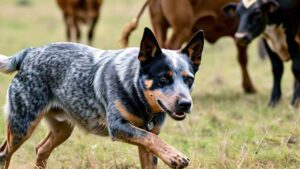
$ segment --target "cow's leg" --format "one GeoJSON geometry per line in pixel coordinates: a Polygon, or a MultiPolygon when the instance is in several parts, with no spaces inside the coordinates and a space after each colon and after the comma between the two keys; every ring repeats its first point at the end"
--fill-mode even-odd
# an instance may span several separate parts
{"type": "Polygon", "coordinates": [[[168,25],[166,22],[157,20],[155,19],[150,20],[152,21],[152,25],[154,30],[154,32],[158,41],[158,42],[162,48],[166,48],[166,40],[168,25]]]}
{"type": "Polygon", "coordinates": [[[240,65],[242,73],[242,84],[243,88],[246,93],[255,93],[256,91],[256,90],[253,85],[250,77],[248,71],[247,67],[248,59],[247,50],[248,46],[243,46],[236,43],[238,51],[238,61],[240,65]]]}
{"type": "Polygon", "coordinates": [[[47,121],[50,131],[43,141],[36,147],[37,158],[36,162],[36,166],[40,169],[44,169],[46,166],[47,159],[48,159],[52,151],[58,146],[68,139],[71,134],[73,130],[73,126],[67,122],[61,122],[56,120],[54,116],[59,113],[65,113],[61,110],[55,109],[53,109],[44,117],[47,121]]]}
{"type": "MultiPolygon", "coordinates": [[[[300,52],[299,45],[295,39],[296,34],[297,32],[297,28],[295,24],[295,29],[289,29],[285,32],[287,36],[288,49],[292,60],[292,71],[294,75],[295,80],[295,84],[300,83],[300,52]]],[[[295,85],[295,87],[293,97],[291,103],[294,107],[297,107],[299,105],[300,101],[300,86],[298,85],[295,85]]],[[[292,28],[291,26],[290,28],[292,28]]]]}
{"type": "Polygon", "coordinates": [[[161,5],[161,1],[149,1],[149,9],[151,20],[152,26],[158,42],[162,48],[165,48],[166,41],[167,35],[167,30],[169,26],[166,19],[165,18],[162,10],[160,6],[161,5]]]}
{"type": "Polygon", "coordinates": [[[283,62],[282,61],[278,55],[272,51],[265,40],[263,40],[267,53],[271,61],[272,66],[273,78],[273,87],[269,104],[270,107],[274,107],[279,101],[281,97],[281,81],[284,68],[283,62]]]}
{"type": "Polygon", "coordinates": [[[300,85],[297,79],[294,77],[294,83],[293,88],[294,86],[294,93],[296,90],[299,86],[300,85]]]}
{"type": "Polygon", "coordinates": [[[167,40],[166,45],[167,48],[172,49],[179,49],[182,45],[185,42],[190,38],[195,20],[194,18],[193,9],[190,3],[190,1],[182,0],[163,0],[165,1],[161,1],[161,7],[166,18],[168,22],[171,26],[173,30],[171,37],[167,40]]]}
{"type": "Polygon", "coordinates": [[[187,28],[179,29],[181,28],[177,29],[179,28],[173,28],[173,31],[170,38],[167,41],[165,47],[166,45],[166,48],[175,50],[180,49],[183,43],[187,41],[190,37],[192,29],[185,27],[187,28]]]}
{"type": "Polygon", "coordinates": [[[81,37],[81,32],[78,21],[80,21],[78,19],[74,17],[73,20],[75,30],[76,40],[79,44],[81,37]]]}
{"type": "Polygon", "coordinates": [[[94,35],[94,31],[95,27],[97,24],[99,16],[97,14],[92,20],[88,34],[88,44],[91,45],[92,45],[92,43],[94,35]]]}
{"type": "Polygon", "coordinates": [[[300,55],[297,55],[292,57],[292,69],[295,79],[295,85],[296,83],[295,87],[293,97],[291,104],[296,107],[297,106],[299,105],[300,97],[300,85],[299,87],[300,79],[300,55]]]}
{"type": "Polygon", "coordinates": [[[69,14],[64,13],[64,20],[66,28],[66,35],[67,41],[70,41],[68,42],[72,41],[72,34],[71,36],[72,28],[72,22],[69,16],[67,15],[69,14]]]}

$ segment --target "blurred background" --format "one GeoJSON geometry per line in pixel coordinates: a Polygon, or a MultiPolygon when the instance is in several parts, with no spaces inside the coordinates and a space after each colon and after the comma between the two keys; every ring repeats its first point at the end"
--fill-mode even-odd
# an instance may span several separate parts
{"type": "MultiPolygon", "coordinates": [[[[289,103],[292,97],[293,85],[293,80],[290,68],[290,63],[285,64],[286,70],[282,82],[282,100],[276,108],[269,108],[267,105],[273,81],[269,59],[261,60],[257,55],[257,41],[252,42],[248,51],[249,55],[249,72],[258,94],[245,94],[241,87],[241,72],[236,58],[237,52],[232,38],[221,38],[214,46],[206,42],[201,66],[196,78],[196,83],[193,92],[194,105],[192,114],[183,122],[176,122],[168,118],[160,136],[167,142],[186,154],[191,160],[190,169],[203,168],[296,168],[300,166],[299,115],[296,109],[292,108],[289,103]]],[[[40,46],[51,42],[66,41],[65,28],[62,13],[55,0],[0,0],[0,54],[11,55],[26,47],[40,46]]],[[[115,169],[140,168],[137,147],[117,142],[113,142],[108,138],[88,135],[76,129],[71,138],[55,150],[48,161],[48,168],[53,169],[106,169],[110,168],[115,169]]],[[[140,0],[104,0],[99,21],[95,30],[93,46],[102,49],[117,49],[121,48],[120,42],[121,34],[124,25],[137,15],[144,2],[140,0]]],[[[48,131],[43,122],[36,130],[33,135],[17,152],[13,157],[10,168],[17,169],[33,168],[35,161],[35,147],[48,131]]],[[[130,46],[138,46],[144,27],[151,27],[148,11],[148,7],[140,19],[139,27],[132,35],[130,39],[130,46]]],[[[0,74],[0,108],[4,105],[6,92],[9,84],[14,75],[0,74]]],[[[1,114],[0,119],[0,140],[4,140],[4,120],[1,114]]],[[[82,32],[83,43],[87,43],[85,34],[87,27],[82,32]]],[[[168,168],[160,160],[158,168],[168,168]]]]}

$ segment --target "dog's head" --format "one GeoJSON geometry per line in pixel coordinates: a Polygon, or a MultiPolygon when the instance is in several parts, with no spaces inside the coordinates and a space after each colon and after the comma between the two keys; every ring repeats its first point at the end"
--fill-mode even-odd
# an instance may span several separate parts
{"type": "Polygon", "coordinates": [[[178,51],[161,49],[153,34],[149,28],[145,28],[140,47],[140,52],[138,58],[140,60],[141,68],[140,77],[139,81],[142,85],[145,98],[153,113],[166,112],[175,120],[183,120],[191,110],[192,105],[192,101],[190,93],[194,83],[195,74],[197,71],[200,64],[204,42],[204,35],[202,30],[195,34],[186,47],[178,51]]]}

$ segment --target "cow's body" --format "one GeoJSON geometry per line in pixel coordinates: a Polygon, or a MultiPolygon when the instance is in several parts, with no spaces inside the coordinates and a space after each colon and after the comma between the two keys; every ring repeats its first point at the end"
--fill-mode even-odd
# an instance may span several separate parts
{"type": "Polygon", "coordinates": [[[76,40],[80,42],[81,36],[81,32],[79,27],[79,23],[84,23],[89,25],[88,38],[88,43],[91,45],[93,39],[94,33],[94,29],[97,23],[99,17],[100,9],[102,4],[102,0],[57,0],[58,5],[62,11],[63,12],[64,20],[66,26],[67,40],[70,41],[75,38],[74,35],[76,36],[76,40]],[[73,32],[75,33],[73,36],[73,32]]]}
{"type": "Polygon", "coordinates": [[[224,15],[221,10],[224,5],[229,2],[238,2],[238,0],[216,0],[212,1],[206,0],[163,0],[165,1],[157,0],[150,0],[149,3],[150,13],[152,24],[158,37],[161,44],[162,44],[168,48],[179,49],[185,41],[197,30],[202,29],[206,32],[206,38],[209,42],[213,43],[217,41],[220,37],[225,36],[233,36],[236,30],[238,22],[238,18],[229,18],[224,15]],[[167,40],[165,37],[167,31],[166,29],[171,27],[173,30],[171,37],[167,40]]]}
{"type": "Polygon", "coordinates": [[[264,42],[268,54],[271,60],[274,79],[274,83],[271,97],[269,105],[273,106],[280,100],[281,94],[281,80],[283,72],[283,61],[292,60],[292,69],[295,79],[295,89],[292,104],[296,107],[299,103],[300,99],[300,52],[298,43],[300,38],[297,34],[299,31],[298,26],[300,22],[300,0],[251,0],[249,1],[243,0],[238,4],[230,4],[224,8],[225,12],[228,11],[235,10],[240,19],[239,27],[235,36],[238,41],[243,44],[248,44],[255,38],[261,34],[264,34],[264,42]]]}
{"type": "MultiPolygon", "coordinates": [[[[208,42],[213,43],[223,36],[229,36],[233,37],[238,25],[238,18],[227,18],[222,12],[222,8],[229,2],[238,2],[238,0],[213,0],[215,1],[207,0],[148,0],[152,25],[156,36],[160,44],[166,48],[173,49],[179,49],[182,45],[196,31],[200,29],[205,31],[205,37],[208,42]],[[167,29],[172,28],[172,33],[170,38],[167,38],[167,29]]],[[[241,67],[243,80],[242,84],[245,92],[250,93],[254,93],[255,89],[252,84],[247,68],[247,46],[244,46],[237,44],[238,54],[238,60],[241,67]]],[[[123,44],[127,44],[127,39],[130,33],[135,27],[133,29],[133,24],[136,26],[136,20],[139,19],[140,13],[136,19],[135,19],[132,25],[127,25],[123,32],[123,44]]]]}

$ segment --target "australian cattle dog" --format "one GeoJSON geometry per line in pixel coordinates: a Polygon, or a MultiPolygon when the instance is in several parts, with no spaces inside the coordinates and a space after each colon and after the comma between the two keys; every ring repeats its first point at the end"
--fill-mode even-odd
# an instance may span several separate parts
{"type": "Polygon", "coordinates": [[[50,132],[36,148],[37,157],[36,166],[40,168],[46,168],[46,161],[54,149],[66,140],[72,133],[74,126],[78,126],[90,133],[103,136],[109,136],[114,140],[120,141],[138,146],[141,164],[142,168],[156,168],[157,157],[171,168],[183,168],[188,166],[189,159],[177,150],[163,141],[157,136],[159,132],[167,114],[175,120],[183,120],[191,110],[192,102],[190,93],[193,86],[195,75],[200,65],[204,41],[204,35],[202,30],[195,34],[187,45],[180,51],[161,49],[150,29],[145,28],[141,43],[139,48],[130,48],[119,50],[102,50],[83,45],[72,43],[54,43],[38,48],[28,48],[10,57],[0,56],[0,71],[6,73],[18,71],[8,89],[7,100],[5,107],[6,121],[6,139],[0,147],[0,167],[8,168],[13,153],[29,138],[41,119],[48,121],[50,132]]]}

